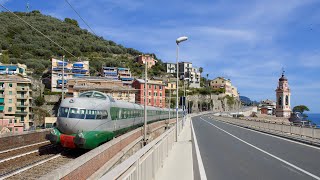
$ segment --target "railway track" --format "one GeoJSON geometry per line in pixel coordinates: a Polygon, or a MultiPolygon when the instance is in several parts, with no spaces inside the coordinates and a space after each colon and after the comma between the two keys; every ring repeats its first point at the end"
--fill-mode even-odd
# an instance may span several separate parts
{"type": "Polygon", "coordinates": [[[36,179],[62,165],[67,163],[83,154],[87,151],[75,149],[65,149],[60,146],[48,144],[49,143],[44,143],[35,145],[21,148],[16,148],[12,150],[6,150],[6,152],[0,152],[0,179],[36,179]]]}

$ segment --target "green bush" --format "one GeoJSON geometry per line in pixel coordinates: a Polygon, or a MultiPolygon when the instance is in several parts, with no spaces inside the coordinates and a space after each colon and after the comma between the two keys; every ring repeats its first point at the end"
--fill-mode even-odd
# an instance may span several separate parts
{"type": "Polygon", "coordinates": [[[34,103],[35,101],[36,106],[42,106],[45,102],[45,100],[43,96],[39,96],[35,99],[34,103]]]}

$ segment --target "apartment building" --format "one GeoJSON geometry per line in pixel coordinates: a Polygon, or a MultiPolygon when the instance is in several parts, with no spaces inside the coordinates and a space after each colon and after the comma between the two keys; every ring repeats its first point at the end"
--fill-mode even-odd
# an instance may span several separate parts
{"type": "Polygon", "coordinates": [[[136,90],[134,88],[123,85],[123,82],[120,80],[114,80],[106,79],[102,77],[84,77],[80,78],[76,78],[70,79],[69,78],[68,85],[67,97],[78,97],[80,93],[91,90],[94,90],[102,92],[107,94],[111,96],[116,100],[122,100],[130,102],[135,103],[135,94],[136,90]]]}
{"type": "Polygon", "coordinates": [[[138,64],[143,64],[147,63],[147,67],[150,68],[155,65],[158,61],[153,57],[150,55],[138,55],[140,56],[136,57],[136,62],[140,63],[138,64]]]}
{"type": "Polygon", "coordinates": [[[176,63],[164,63],[166,69],[166,73],[171,74],[175,74],[176,72],[176,63]]]}
{"type": "MultiPolygon", "coordinates": [[[[152,106],[164,108],[166,103],[165,102],[165,96],[166,98],[165,92],[165,88],[163,84],[153,80],[148,80],[147,85],[147,90],[148,94],[147,105],[152,106]]],[[[144,98],[145,100],[144,93],[144,87],[145,81],[141,79],[137,79],[133,82],[132,86],[136,89],[137,89],[136,96],[136,103],[144,105],[144,98]]]]}
{"type": "Polygon", "coordinates": [[[52,64],[51,74],[51,91],[54,92],[61,92],[62,90],[62,83],[64,83],[65,90],[66,92],[68,80],[69,79],[77,77],[86,77],[90,75],[89,72],[89,61],[82,61],[71,63],[73,62],[68,62],[66,59],[64,63],[62,60],[60,60],[52,58],[51,60],[52,64]],[[64,82],[62,82],[62,77],[63,67],[64,69],[64,82]]]}
{"type": "Polygon", "coordinates": [[[104,77],[108,79],[118,80],[118,68],[116,67],[103,67],[102,70],[102,77],[104,77]]]}
{"type": "Polygon", "coordinates": [[[230,79],[227,79],[223,77],[218,77],[210,81],[209,85],[214,89],[225,89],[225,94],[233,97],[239,97],[239,94],[237,89],[234,85],[233,87],[230,79]]]}
{"type": "Polygon", "coordinates": [[[119,79],[122,81],[123,85],[128,86],[130,86],[130,88],[133,82],[133,78],[131,74],[130,68],[125,68],[119,67],[118,69],[119,79]]]}
{"type": "Polygon", "coordinates": [[[5,117],[1,120],[9,119],[9,123],[11,128],[14,132],[16,131],[21,131],[21,129],[27,130],[33,125],[32,112],[32,97],[31,80],[27,78],[23,77],[19,74],[14,75],[0,75],[0,112],[2,117],[5,117]],[[13,116],[15,118],[9,118],[13,116]]]}

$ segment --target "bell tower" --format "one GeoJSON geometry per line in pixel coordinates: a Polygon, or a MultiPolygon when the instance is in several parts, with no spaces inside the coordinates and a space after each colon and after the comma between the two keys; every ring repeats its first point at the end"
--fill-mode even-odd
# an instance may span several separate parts
{"type": "Polygon", "coordinates": [[[276,107],[276,117],[284,117],[288,118],[291,116],[290,99],[290,94],[291,96],[290,89],[288,83],[288,79],[287,79],[284,74],[286,72],[283,70],[281,78],[279,80],[278,86],[276,90],[276,100],[277,98],[276,107]]]}

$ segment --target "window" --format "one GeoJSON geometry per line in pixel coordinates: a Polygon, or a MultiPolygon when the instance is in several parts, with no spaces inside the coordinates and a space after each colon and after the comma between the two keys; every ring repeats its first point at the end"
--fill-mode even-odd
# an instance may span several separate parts
{"type": "Polygon", "coordinates": [[[162,101],[160,98],[160,103],[161,105],[162,101]]]}
{"type": "Polygon", "coordinates": [[[151,103],[151,99],[149,99],[148,102],[151,103]]]}
{"type": "Polygon", "coordinates": [[[94,97],[100,99],[106,99],[106,95],[105,97],[103,94],[95,92],[93,96],[94,97]]]}
{"type": "Polygon", "coordinates": [[[69,116],[67,117],[71,118],[84,119],[85,115],[85,109],[70,108],[69,116]]]}
{"type": "Polygon", "coordinates": [[[162,93],[160,93],[160,96],[162,96],[162,93]]]}
{"type": "Polygon", "coordinates": [[[9,103],[12,103],[12,99],[9,99],[9,103]]]}
{"type": "Polygon", "coordinates": [[[12,83],[9,83],[9,87],[12,87],[12,83]]]}
{"type": "Polygon", "coordinates": [[[280,105],[281,107],[282,103],[282,97],[280,96],[279,98],[278,105],[280,105]]]}
{"type": "Polygon", "coordinates": [[[150,95],[148,96],[151,96],[151,92],[147,93],[150,95]]]}
{"type": "Polygon", "coordinates": [[[148,88],[151,89],[151,85],[150,84],[148,88]]]}
{"type": "Polygon", "coordinates": [[[12,91],[9,91],[9,95],[12,95],[12,91]]]}
{"type": "Polygon", "coordinates": [[[162,86],[159,86],[159,89],[162,90],[162,86]]]}
{"type": "Polygon", "coordinates": [[[18,120],[14,119],[14,123],[17,123],[17,121],[18,120]]]}
{"type": "Polygon", "coordinates": [[[10,118],[9,123],[12,123],[12,119],[11,120],[10,118]]]}
{"type": "Polygon", "coordinates": [[[289,98],[287,94],[286,96],[286,100],[285,98],[286,104],[287,105],[289,105],[289,98]]]}
{"type": "Polygon", "coordinates": [[[20,121],[21,123],[24,122],[24,116],[21,116],[21,120],[20,121]]]}
{"type": "Polygon", "coordinates": [[[15,132],[19,131],[18,130],[18,128],[15,128],[15,132]]]}
{"type": "Polygon", "coordinates": [[[85,119],[95,119],[95,117],[97,113],[97,111],[95,110],[86,110],[86,115],[85,119]]]}
{"type": "Polygon", "coordinates": [[[59,108],[58,117],[67,117],[69,110],[70,109],[65,107],[61,107],[59,108]]]}
{"type": "Polygon", "coordinates": [[[12,112],[12,107],[8,107],[8,112],[12,112]]]}
{"type": "Polygon", "coordinates": [[[154,85],[154,89],[157,89],[157,85],[154,85]]]}

